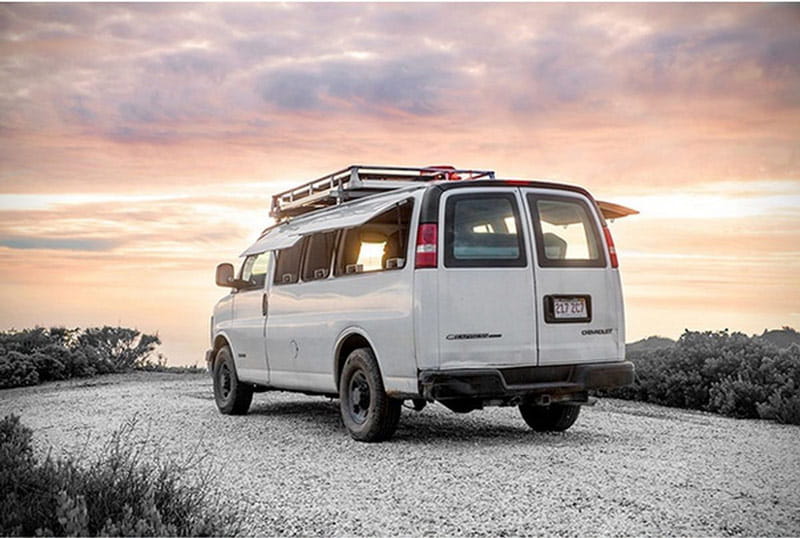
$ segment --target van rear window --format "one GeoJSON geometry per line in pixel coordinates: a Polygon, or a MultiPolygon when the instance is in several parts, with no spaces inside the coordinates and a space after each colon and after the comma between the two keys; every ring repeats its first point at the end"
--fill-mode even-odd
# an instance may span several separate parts
{"type": "Polygon", "coordinates": [[[605,261],[598,231],[587,204],[577,199],[564,197],[532,195],[528,198],[537,237],[537,250],[540,267],[605,267],[605,261]]]}
{"type": "Polygon", "coordinates": [[[455,194],[447,199],[445,211],[446,226],[445,231],[445,266],[450,267],[522,267],[526,265],[525,253],[516,198],[510,193],[455,194]]]}

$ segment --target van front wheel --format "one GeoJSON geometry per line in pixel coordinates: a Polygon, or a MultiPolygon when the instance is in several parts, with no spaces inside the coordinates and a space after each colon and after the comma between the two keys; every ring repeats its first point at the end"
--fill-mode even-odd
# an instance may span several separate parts
{"type": "Polygon", "coordinates": [[[576,405],[554,404],[547,406],[539,406],[524,404],[519,406],[520,412],[524,420],[533,430],[541,432],[556,431],[564,431],[571,427],[578,417],[580,410],[580,406],[576,405]]]}
{"type": "Polygon", "coordinates": [[[213,380],[214,395],[217,406],[221,413],[231,415],[242,415],[247,413],[253,397],[253,386],[241,383],[238,379],[232,355],[229,346],[223,346],[218,352],[214,361],[213,380]]]}
{"type": "Polygon", "coordinates": [[[401,401],[389,398],[385,391],[378,365],[373,352],[368,348],[359,348],[350,353],[345,362],[340,378],[339,389],[341,414],[344,423],[352,437],[358,441],[373,442],[388,440],[393,435],[397,428],[401,411],[401,401]]]}

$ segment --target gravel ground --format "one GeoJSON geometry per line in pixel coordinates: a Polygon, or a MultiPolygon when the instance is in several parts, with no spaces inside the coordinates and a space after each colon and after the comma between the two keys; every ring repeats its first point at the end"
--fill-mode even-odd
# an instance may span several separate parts
{"type": "Polygon", "coordinates": [[[222,467],[215,481],[231,505],[242,509],[244,534],[363,535],[518,535],[522,534],[707,535],[800,535],[800,427],[749,420],[735,420],[708,414],[608,399],[583,410],[576,424],[564,434],[537,434],[528,429],[515,408],[494,408],[459,416],[436,404],[419,413],[404,409],[399,430],[391,442],[371,446],[352,441],[341,424],[337,403],[327,399],[280,393],[257,394],[247,417],[220,416],[213,403],[210,379],[203,375],[138,373],[0,391],[0,414],[16,413],[34,430],[39,449],[60,453],[99,450],[112,432],[133,416],[139,416],[138,435],[156,438],[169,458],[200,447],[210,464],[222,467]]]}

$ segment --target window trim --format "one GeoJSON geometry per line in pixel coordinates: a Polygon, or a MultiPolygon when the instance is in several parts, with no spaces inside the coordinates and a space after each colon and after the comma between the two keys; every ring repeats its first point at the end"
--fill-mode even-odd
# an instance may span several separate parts
{"type": "Polygon", "coordinates": [[[528,266],[527,251],[525,244],[525,223],[522,219],[518,200],[516,193],[507,191],[499,192],[481,191],[455,194],[450,195],[445,199],[444,218],[444,231],[442,240],[443,256],[443,265],[447,268],[519,268],[528,266]],[[501,198],[510,202],[512,211],[516,221],[517,241],[519,252],[518,258],[482,258],[460,259],[456,258],[453,253],[454,231],[454,214],[457,201],[467,199],[486,200],[492,198],[501,198]]]}
{"type": "Polygon", "coordinates": [[[527,193],[526,198],[534,232],[534,241],[539,267],[548,268],[554,267],[567,268],[606,268],[607,264],[604,241],[599,232],[598,223],[595,214],[586,200],[577,197],[549,194],[527,193]],[[597,259],[579,260],[573,259],[553,260],[546,257],[542,229],[537,201],[551,201],[577,204],[583,207],[589,219],[598,253],[597,259]]]}

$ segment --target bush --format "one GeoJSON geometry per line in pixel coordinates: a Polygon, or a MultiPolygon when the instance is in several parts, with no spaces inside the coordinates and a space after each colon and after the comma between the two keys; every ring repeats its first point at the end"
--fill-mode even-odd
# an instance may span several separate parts
{"type": "Polygon", "coordinates": [[[23,354],[16,351],[10,351],[0,356],[0,388],[7,388],[38,384],[40,381],[35,362],[32,357],[23,354]]]}
{"type": "Polygon", "coordinates": [[[182,478],[194,461],[179,465],[158,460],[158,447],[150,445],[150,451],[145,454],[147,446],[134,443],[131,434],[136,423],[130,422],[114,434],[100,456],[84,467],[76,459],[54,460],[49,457],[40,462],[35,458],[31,445],[32,432],[20,424],[17,416],[7,416],[0,423],[0,490],[4,493],[0,501],[0,534],[7,536],[23,535],[86,536],[197,536],[230,535],[236,533],[235,514],[222,510],[218,498],[207,488],[208,474],[200,475],[201,481],[191,486],[182,478]]]}
{"type": "Polygon", "coordinates": [[[128,371],[132,369],[152,369],[158,366],[151,358],[160,342],[158,336],[143,334],[133,329],[106,326],[101,328],[77,329],[53,328],[38,328],[15,331],[0,332],[0,389],[76,377],[90,377],[94,375],[128,371]]]}
{"type": "Polygon", "coordinates": [[[607,396],[645,401],[670,406],[705,410],[742,418],[768,418],[791,424],[800,424],[800,396],[797,389],[800,385],[800,346],[794,345],[782,349],[760,337],[748,337],[742,333],[686,331],[674,346],[630,353],[628,357],[636,366],[636,378],[633,386],[602,392],[607,396]]]}
{"type": "Polygon", "coordinates": [[[740,418],[760,418],[756,407],[759,402],[765,401],[767,388],[763,385],[752,381],[740,375],[738,378],[728,377],[717,383],[713,384],[710,390],[708,409],[724,415],[740,418]]]}
{"type": "Polygon", "coordinates": [[[77,340],[79,347],[97,349],[103,357],[110,362],[113,368],[118,371],[140,367],[147,364],[152,354],[160,343],[158,335],[150,335],[142,334],[137,330],[126,328],[105,326],[101,328],[90,328],[80,333],[77,340]]]}

